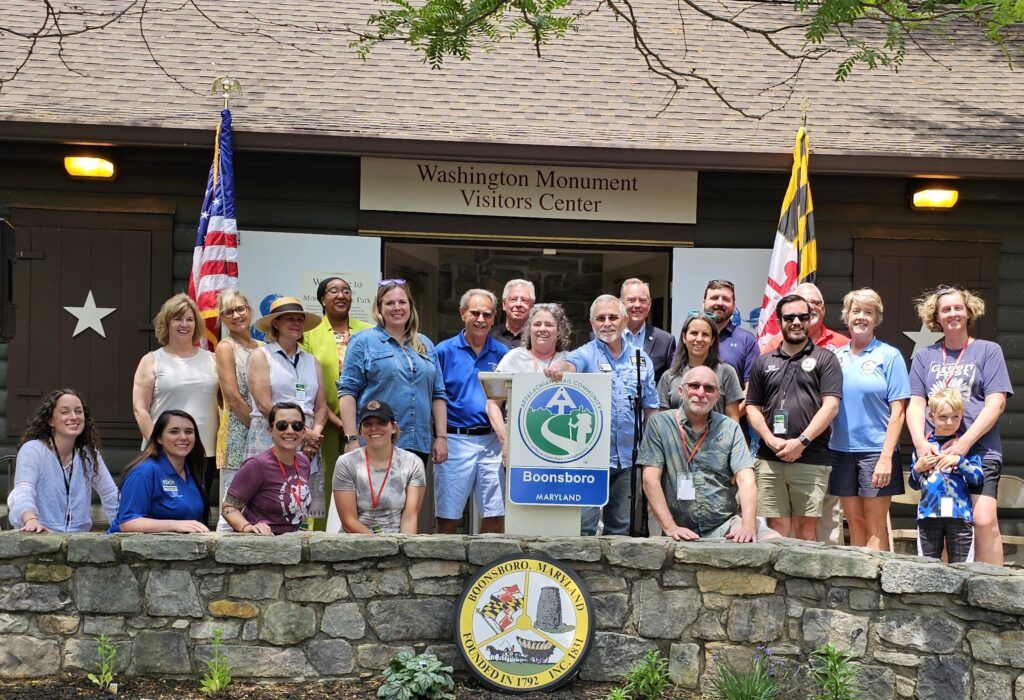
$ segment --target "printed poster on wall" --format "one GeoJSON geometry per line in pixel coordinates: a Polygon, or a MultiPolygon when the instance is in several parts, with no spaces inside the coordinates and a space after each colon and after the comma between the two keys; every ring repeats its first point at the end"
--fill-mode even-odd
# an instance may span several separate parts
{"type": "Polygon", "coordinates": [[[322,314],[322,308],[315,297],[319,282],[329,276],[337,276],[347,280],[353,291],[351,314],[353,318],[372,323],[371,311],[377,283],[381,278],[381,239],[372,237],[257,231],[241,231],[238,237],[239,289],[248,296],[256,311],[256,318],[266,313],[272,300],[280,295],[297,296],[309,312],[322,314]]]}
{"type": "Polygon", "coordinates": [[[508,485],[510,502],[521,505],[572,506],[602,506],[607,502],[610,454],[611,375],[598,373],[573,373],[564,375],[562,382],[553,382],[541,373],[519,373],[512,379],[511,408],[509,423],[509,462],[508,485]]]}
{"type": "Polygon", "coordinates": [[[735,284],[736,310],[733,317],[734,325],[739,325],[755,334],[762,302],[772,252],[771,248],[749,249],[677,248],[673,251],[672,306],[671,312],[673,334],[678,338],[683,323],[691,310],[702,310],[704,293],[708,281],[712,279],[725,279],[735,284]]]}

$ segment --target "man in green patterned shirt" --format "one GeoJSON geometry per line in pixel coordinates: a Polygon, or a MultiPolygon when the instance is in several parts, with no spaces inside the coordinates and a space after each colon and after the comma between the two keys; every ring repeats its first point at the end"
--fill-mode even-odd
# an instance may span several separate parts
{"type": "Polygon", "coordinates": [[[637,460],[643,467],[643,485],[652,511],[665,535],[677,540],[725,537],[736,542],[750,542],[779,536],[768,528],[763,518],[756,518],[757,492],[753,460],[738,424],[729,418],[712,410],[718,396],[719,387],[716,372],[705,366],[697,366],[685,373],[679,386],[682,409],[661,412],[649,418],[637,460]]]}

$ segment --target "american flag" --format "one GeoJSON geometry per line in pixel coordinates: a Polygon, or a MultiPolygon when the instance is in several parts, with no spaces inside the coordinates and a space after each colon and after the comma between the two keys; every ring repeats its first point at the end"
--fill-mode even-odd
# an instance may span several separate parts
{"type": "Polygon", "coordinates": [[[783,203],[773,249],[757,332],[758,339],[762,346],[780,331],[775,311],[778,300],[789,294],[801,283],[814,282],[817,265],[817,255],[814,228],[813,206],[808,175],[808,157],[809,145],[806,130],[802,126],[797,134],[793,155],[793,164],[791,178],[783,203]]]}
{"type": "Polygon", "coordinates": [[[206,330],[201,346],[212,349],[220,338],[217,299],[221,290],[237,287],[238,274],[237,263],[238,234],[235,214],[231,114],[226,108],[221,113],[221,122],[217,129],[214,158],[210,171],[198,227],[189,287],[189,296],[197,302],[206,330]]]}

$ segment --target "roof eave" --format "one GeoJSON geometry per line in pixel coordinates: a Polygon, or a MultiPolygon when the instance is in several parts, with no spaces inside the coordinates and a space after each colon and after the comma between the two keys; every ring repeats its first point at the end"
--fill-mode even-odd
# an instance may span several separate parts
{"type": "MultiPolygon", "coordinates": [[[[234,142],[237,150],[456,160],[477,160],[514,163],[546,163],[595,167],[649,167],[706,171],[756,172],[788,172],[792,162],[790,152],[754,152],[602,147],[386,138],[303,133],[235,131],[234,142]]],[[[815,173],[827,174],[902,176],[936,176],[993,179],[1024,179],[1024,157],[1011,159],[947,157],[884,156],[868,153],[830,153],[817,150],[812,152],[815,173]]],[[[61,123],[27,121],[0,121],[0,139],[28,142],[62,143],[83,145],[176,148],[211,148],[214,131],[125,125],[61,123]]]]}

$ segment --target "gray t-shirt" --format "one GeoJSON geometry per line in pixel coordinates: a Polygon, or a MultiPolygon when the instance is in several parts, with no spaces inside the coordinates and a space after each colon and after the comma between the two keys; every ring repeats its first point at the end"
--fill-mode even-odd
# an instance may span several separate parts
{"type": "Polygon", "coordinates": [[[691,432],[687,418],[681,411],[671,410],[656,414],[649,419],[639,451],[637,462],[647,468],[661,469],[661,484],[674,521],[704,537],[739,512],[736,496],[738,488],[733,481],[737,472],[753,468],[753,459],[744,439],[738,423],[715,411],[709,414],[707,434],[691,463],[687,465],[684,455],[679,421],[683,421],[688,448],[692,451],[701,437],[691,432]],[[679,476],[692,477],[695,494],[694,500],[681,501],[676,498],[679,476]]]}
{"type": "MultiPolygon", "coordinates": [[[[719,384],[719,398],[714,407],[714,411],[723,413],[726,405],[743,400],[744,394],[737,372],[732,366],[724,362],[719,362],[716,372],[719,384]]],[[[690,368],[685,366],[680,374],[676,374],[669,370],[664,373],[658,383],[657,387],[660,409],[679,408],[681,404],[679,393],[679,387],[682,377],[690,368]]]]}
{"type": "Polygon", "coordinates": [[[356,495],[358,520],[368,528],[378,524],[386,534],[400,532],[401,517],[406,501],[406,493],[409,486],[425,487],[425,470],[421,459],[412,453],[396,447],[393,454],[391,470],[385,483],[385,469],[372,468],[373,499],[366,467],[365,448],[360,448],[338,457],[333,478],[333,491],[354,491],[356,495]],[[373,500],[377,500],[376,508],[373,507],[373,500]]]}
{"type": "MultiPolygon", "coordinates": [[[[1004,393],[1008,397],[1013,396],[1013,389],[1001,347],[995,343],[983,340],[974,340],[961,352],[945,351],[943,340],[921,349],[913,358],[910,373],[911,395],[927,398],[945,387],[960,390],[966,404],[960,434],[971,426],[983,409],[986,396],[995,393],[1004,393]]],[[[1003,459],[998,424],[978,439],[971,451],[985,459],[1003,459]]],[[[926,429],[931,430],[932,426],[929,420],[926,429]]]]}

